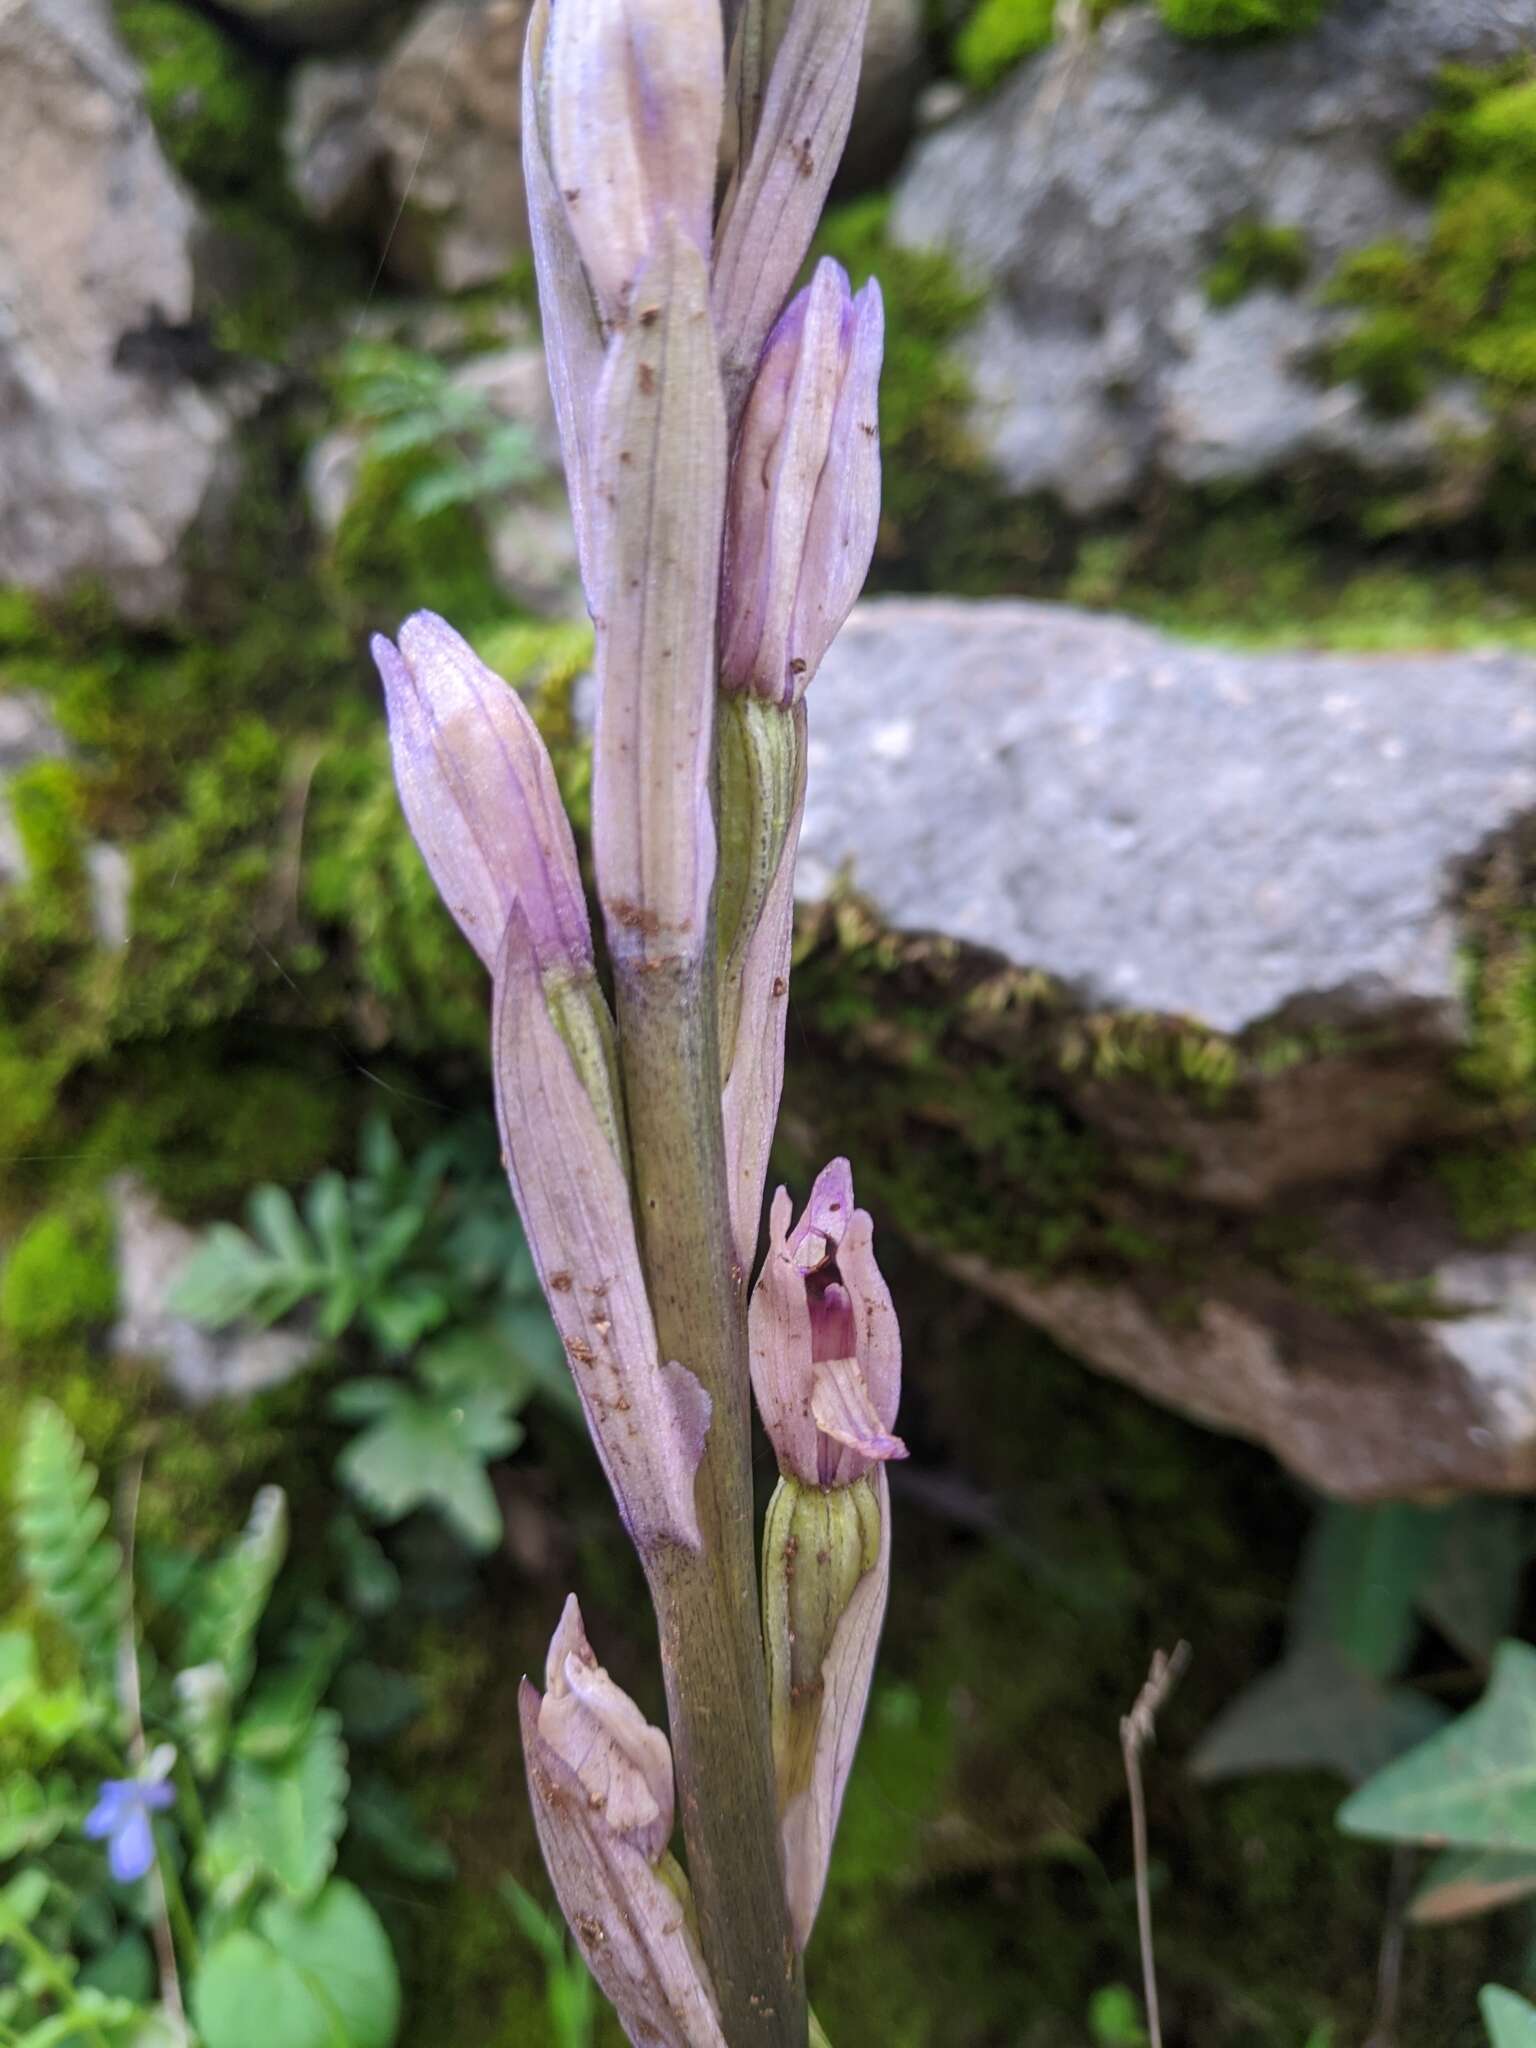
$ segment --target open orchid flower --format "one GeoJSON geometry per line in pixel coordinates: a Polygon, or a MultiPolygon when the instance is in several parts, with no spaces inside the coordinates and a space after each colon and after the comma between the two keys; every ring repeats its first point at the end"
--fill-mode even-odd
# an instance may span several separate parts
{"type": "Polygon", "coordinates": [[[878,527],[880,490],[877,394],[883,347],[883,309],[878,285],[872,280],[853,296],[841,265],[823,258],[810,284],[793,300],[769,336],[745,407],[733,456],[728,504],[721,625],[723,686],[785,705],[799,701],[854,602],[867,573],[878,527]]]}
{"type": "Polygon", "coordinates": [[[666,1850],[673,1824],[673,1772],[668,1742],[596,1662],[572,1595],[551,1643],[543,1696],[524,1678],[518,1700],[530,1797],[540,1843],[561,1907],[590,1969],[637,2048],[727,2048],[712,1987],[691,1923],[686,1879],[666,1850]]]}
{"type": "Polygon", "coordinates": [[[900,1341],[889,1293],[874,1261],[870,1217],[855,1207],[849,1162],[837,1158],[818,1175],[804,1213],[791,1230],[788,1193],[780,1188],[771,1213],[769,1251],[750,1306],[753,1389],[783,1474],[765,1518],[762,1557],[764,1624],[778,1802],[792,1923],[802,1948],[808,1940],[824,1885],[840,1807],[863,1719],[888,1592],[890,1512],[884,1464],[907,1453],[892,1431],[899,1395],[900,1341]]]}
{"type": "Polygon", "coordinates": [[[790,1229],[791,1203],[781,1187],[771,1208],[769,1249],[751,1301],[749,1321],[752,1381],[757,1404],[783,1474],[809,1486],[836,1487],[865,1476],[873,1464],[906,1456],[905,1446],[892,1433],[900,1391],[900,1338],[891,1297],[874,1259],[870,1216],[854,1206],[851,1170],[846,1159],[836,1159],[820,1172],[801,1220],[790,1229]]]}

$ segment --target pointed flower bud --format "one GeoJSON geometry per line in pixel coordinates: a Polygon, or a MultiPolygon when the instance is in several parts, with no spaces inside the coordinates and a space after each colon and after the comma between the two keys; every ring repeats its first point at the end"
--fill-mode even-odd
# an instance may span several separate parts
{"type": "Polygon", "coordinates": [[[778,1808],[784,1852],[787,1900],[797,1943],[803,1949],[809,1941],[826,1879],[840,1809],[863,1721],[888,1594],[890,1564],[889,1493],[883,1464],[844,1487],[807,1486],[791,1476],[781,1479],[765,1517],[762,1560],[763,1613],[778,1808]]]}
{"type": "Polygon", "coordinates": [[[592,1973],[637,2048],[726,2048],[713,1989],[693,1928],[686,1879],[666,1851],[673,1815],[672,1765],[667,1741],[596,1662],[574,1597],[569,1599],[550,1649],[543,1696],[524,1678],[518,1698],[530,1798],[540,1844],[560,1905],[592,1973]]]}
{"type": "Polygon", "coordinates": [[[877,395],[883,344],[883,306],[873,279],[855,297],[839,264],[824,258],[808,287],[791,302],[768,339],[739,430],[730,476],[723,578],[721,681],[728,690],[746,690],[782,706],[798,702],[857,597],[868,569],[878,526],[880,489],[877,395]]]}
{"type": "Polygon", "coordinates": [[[763,343],[803,263],[845,143],[853,114],[870,0],[797,0],[781,35],[749,152],[737,167],[721,209],[714,269],[714,304],[721,337],[725,382],[733,418],[753,374],[763,343]]]}
{"type": "Polygon", "coordinates": [[[636,285],[632,320],[611,344],[598,399],[594,475],[602,524],[595,603],[599,705],[594,745],[593,852],[611,952],[619,971],[702,957],[716,857],[709,788],[715,692],[716,595],[725,481],[725,429],[705,264],[693,244],[669,221],[654,260],[636,285]]]}
{"type": "Polygon", "coordinates": [[[718,0],[559,0],[553,10],[547,53],[550,137],[553,165],[568,218],[604,318],[611,324],[621,323],[636,279],[652,255],[664,217],[672,213],[701,256],[709,253],[724,92],[722,19],[718,0]]]}
{"type": "Polygon", "coordinates": [[[892,1434],[900,1390],[900,1338],[891,1297],[873,1257],[871,1217],[854,1206],[851,1170],[846,1159],[836,1159],[819,1174],[805,1211],[792,1230],[788,1191],[779,1188],[771,1210],[769,1250],[751,1299],[749,1326],[752,1383],[760,1413],[784,1475],[811,1486],[843,1487],[867,1475],[872,1465],[907,1456],[904,1444],[892,1434]]]}
{"type": "Polygon", "coordinates": [[[447,907],[487,967],[494,969],[513,900],[521,903],[535,956],[542,971],[591,969],[592,943],[574,843],[544,742],[516,692],[485,665],[445,620],[423,611],[405,620],[397,647],[378,635],[371,646],[385,689],[395,774],[404,814],[447,907]]]}
{"type": "Polygon", "coordinates": [[[701,1541],[693,1487],[712,1410],[708,1395],[686,1367],[662,1360],[640,1260],[624,1160],[615,1139],[619,1116],[608,1091],[606,1053],[589,1031],[591,1012],[566,1001],[539,974],[530,926],[519,901],[513,905],[496,974],[492,1050],[498,1113],[508,1174],[545,1295],[566,1350],[587,1422],[625,1525],[644,1556],[661,1540],[697,1549],[701,1541]]]}

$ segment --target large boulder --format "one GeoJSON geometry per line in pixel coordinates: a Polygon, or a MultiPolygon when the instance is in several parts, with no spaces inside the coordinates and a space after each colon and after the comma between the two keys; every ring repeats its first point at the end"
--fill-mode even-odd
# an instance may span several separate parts
{"type": "Polygon", "coordinates": [[[6,165],[7,193],[0,219],[0,580],[50,592],[86,577],[105,585],[129,614],[152,615],[175,606],[181,587],[177,548],[228,474],[231,415],[215,395],[174,373],[171,352],[141,344],[192,319],[195,207],[163,158],[143,105],[137,74],[114,33],[105,0],[0,0],[0,160],[6,165]]]}
{"type": "Polygon", "coordinates": [[[800,896],[864,935],[807,972],[804,1025],[824,1053],[789,1106],[807,1142],[875,1155],[875,1182],[956,1268],[1090,1361],[1207,1422],[1262,1440],[1312,1483],[1349,1497],[1536,1485],[1536,1239],[1470,1244],[1447,1189],[1477,1169],[1477,1147],[1519,1135],[1526,1111],[1468,1087],[1476,1024],[1465,976],[1493,875],[1527,873],[1536,794],[1536,659],[1497,654],[1355,657],[1188,647],[1135,622],[1044,605],[889,599],[859,609],[815,682],[800,896]],[[887,1077],[851,1085],[861,1060],[887,1077]]]}
{"type": "Polygon", "coordinates": [[[1327,383],[1318,359],[1354,317],[1325,298],[1338,259],[1381,237],[1421,232],[1427,213],[1393,178],[1391,147],[1432,102],[1437,75],[1448,62],[1489,65],[1527,51],[1536,35],[1536,0],[1357,0],[1327,9],[1315,33],[1233,46],[1174,38],[1146,6],[1114,12],[1092,39],[1042,54],[997,92],[924,140],[897,188],[891,224],[900,242],[948,249],[989,291],[987,306],[963,349],[977,396],[977,431],[1012,489],[1052,494],[1081,516],[1129,501],[1156,477],[1189,485],[1268,474],[1313,458],[1390,476],[1429,468],[1447,439],[1464,441],[1486,424],[1472,392],[1448,383],[1405,419],[1377,418],[1355,387],[1327,383]],[[1211,304],[1205,278],[1234,228],[1248,223],[1300,232],[1307,274],[1294,292],[1263,286],[1225,306],[1211,304]]]}

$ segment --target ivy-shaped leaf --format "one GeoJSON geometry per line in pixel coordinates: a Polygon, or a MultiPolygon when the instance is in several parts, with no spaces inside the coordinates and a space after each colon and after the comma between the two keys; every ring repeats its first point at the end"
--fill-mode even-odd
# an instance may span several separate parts
{"type": "Polygon", "coordinates": [[[1433,1571],[1420,1593],[1420,1606],[1427,1617],[1455,1648],[1479,1664],[1485,1664],[1514,1624],[1523,1568],[1530,1549],[1530,1523],[1525,1503],[1513,1500],[1467,1499],[1439,1511],[1440,1532],[1433,1571]]]}
{"type": "Polygon", "coordinates": [[[1297,1601],[1295,1639],[1298,1644],[1328,1643],[1373,1679],[1389,1679],[1400,1672],[1418,1629],[1415,1609],[1420,1589],[1435,1563],[1442,1536],[1442,1521],[1435,1511],[1400,1503],[1361,1507],[1331,1502],[1321,1510],[1310,1535],[1297,1601]]]}
{"type": "Polygon", "coordinates": [[[354,1887],[338,1879],[301,1910],[276,1899],[264,1903],[251,1927],[226,1934],[207,1951],[193,1989],[193,2014],[205,2048],[384,2048],[390,2048],[398,2029],[400,1998],[398,1974],[387,1936],[371,1906],[354,1887]]]}
{"type": "Polygon", "coordinates": [[[1418,1924],[1443,1924],[1462,1920],[1511,1904],[1536,1893],[1536,1854],[1516,1855],[1480,1850],[1449,1850],[1435,1858],[1414,1894],[1408,1909],[1408,1919],[1418,1924]]]}
{"type": "Polygon", "coordinates": [[[1486,1986],[1480,1995],[1480,2010],[1489,2034],[1491,2048],[1536,2048],[1536,2008],[1512,1992],[1497,1986],[1486,1986]]]}
{"type": "Polygon", "coordinates": [[[382,1379],[357,1380],[339,1388],[332,1403],[334,1413],[369,1425],[349,1444],[337,1462],[338,1475],[380,1521],[395,1521],[418,1507],[435,1507],[471,1549],[490,1550],[501,1537],[501,1515],[484,1468],[488,1460],[514,1449],[523,1434],[512,1414],[514,1390],[466,1383],[451,1370],[434,1372],[424,1363],[423,1386],[382,1379]]]}
{"type": "Polygon", "coordinates": [[[344,1804],[348,1786],[345,1746],[340,1737],[338,1716],[328,1710],[318,1711],[302,1744],[277,1762],[264,1762],[236,1755],[227,1775],[222,1804],[208,1834],[204,1852],[205,1877],[221,1902],[240,1898],[257,1877],[267,1877],[298,1902],[313,1898],[330,1874],[345,1821],[344,1804]]]}
{"type": "Polygon", "coordinates": [[[1497,1649],[1487,1692],[1475,1707],[1365,1784],[1341,1809],[1338,1822],[1347,1832],[1399,1841],[1517,1853],[1536,1852],[1536,1648],[1511,1640],[1497,1649]]]}
{"type": "Polygon", "coordinates": [[[1194,1775],[1209,1780],[1252,1772],[1294,1769],[1325,1769],[1358,1783],[1429,1735],[1445,1720],[1444,1709],[1407,1688],[1390,1688],[1357,1667],[1334,1647],[1319,1644],[1292,1650],[1281,1664],[1246,1688],[1209,1729],[1191,1758],[1194,1775]]]}
{"type": "Polygon", "coordinates": [[[127,1611],[119,1545],[106,1533],[110,1509],[96,1490],[97,1475],[72,1427],[54,1403],[38,1399],[29,1406],[24,1423],[16,1477],[17,1521],[23,1568],[42,1605],[61,1622],[78,1646],[87,1671],[100,1680],[110,1680],[127,1611]]]}

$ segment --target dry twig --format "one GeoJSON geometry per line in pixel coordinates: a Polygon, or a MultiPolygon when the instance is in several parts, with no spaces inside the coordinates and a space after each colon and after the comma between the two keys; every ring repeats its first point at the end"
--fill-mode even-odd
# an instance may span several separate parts
{"type": "Polygon", "coordinates": [[[1191,1657],[1188,1643],[1180,1640],[1171,1654],[1155,1651],[1147,1679],[1130,1711],[1120,1722],[1121,1746],[1131,1805],[1136,1896],[1149,2048],[1163,2048],[1153,1945],[1145,1804],[1140,1761],[1142,1748],[1155,1740],[1155,1720],[1191,1657]]]}

